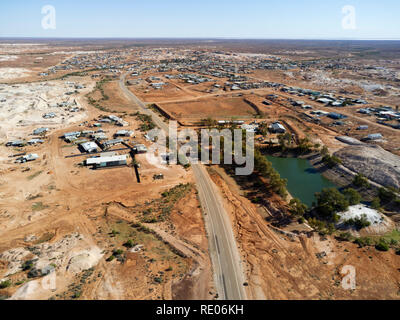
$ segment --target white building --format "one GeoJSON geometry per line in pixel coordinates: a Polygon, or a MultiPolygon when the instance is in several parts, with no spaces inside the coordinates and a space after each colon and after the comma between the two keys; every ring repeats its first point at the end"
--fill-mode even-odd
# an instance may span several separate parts
{"type": "Polygon", "coordinates": [[[127,155],[116,155],[118,156],[98,157],[94,158],[90,158],[86,160],[86,165],[89,166],[93,166],[94,169],[111,167],[128,165],[127,164],[127,155]]]}
{"type": "Polygon", "coordinates": [[[89,141],[91,142],[88,142],[80,144],[80,146],[85,152],[90,153],[98,152],[98,146],[95,142],[89,141]]]}

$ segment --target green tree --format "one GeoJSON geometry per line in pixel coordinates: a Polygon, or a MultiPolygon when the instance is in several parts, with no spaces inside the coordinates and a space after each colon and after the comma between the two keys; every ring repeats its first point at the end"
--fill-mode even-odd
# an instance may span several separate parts
{"type": "Polygon", "coordinates": [[[381,203],[379,197],[375,197],[372,201],[371,203],[371,207],[376,210],[379,210],[381,206],[381,203]]]}
{"type": "Polygon", "coordinates": [[[330,235],[334,233],[336,231],[335,224],[333,223],[329,223],[327,226],[327,231],[329,235],[330,233],[330,235]]]}
{"type": "Polygon", "coordinates": [[[337,219],[336,213],[345,211],[349,208],[349,203],[345,196],[338,191],[337,189],[333,188],[323,189],[321,193],[316,193],[317,204],[316,209],[319,214],[325,218],[334,220],[338,220],[337,219]]]}
{"type": "Polygon", "coordinates": [[[360,230],[366,227],[369,227],[371,223],[370,223],[365,214],[364,214],[359,218],[354,218],[346,221],[345,224],[349,226],[353,226],[358,230],[360,230]]]}
{"type": "Polygon", "coordinates": [[[210,117],[207,118],[202,120],[203,125],[210,128],[215,127],[217,123],[218,122],[210,117]]]}
{"type": "Polygon", "coordinates": [[[389,246],[387,242],[382,238],[381,238],[378,243],[377,243],[375,247],[376,247],[377,250],[382,251],[389,251],[389,246]]]}
{"type": "Polygon", "coordinates": [[[396,198],[396,194],[391,190],[383,188],[380,188],[378,192],[378,196],[382,204],[387,204],[395,200],[396,198]]]}
{"type": "Polygon", "coordinates": [[[286,149],[291,143],[292,141],[292,137],[290,133],[284,133],[286,134],[282,134],[278,135],[278,137],[279,143],[282,149],[286,149]]]}
{"type": "Polygon", "coordinates": [[[258,132],[258,133],[265,137],[268,135],[268,125],[266,123],[262,123],[259,125],[258,132]]]}
{"type": "Polygon", "coordinates": [[[0,289],[4,289],[10,287],[11,285],[11,281],[9,280],[7,280],[0,283],[0,289]]]}
{"type": "Polygon", "coordinates": [[[114,260],[115,258],[114,254],[113,256],[112,254],[110,257],[105,260],[108,262],[110,262],[114,260]]]}
{"type": "Polygon", "coordinates": [[[343,163],[342,162],[339,158],[335,156],[325,155],[322,160],[329,168],[332,168],[339,164],[343,163]]]}
{"type": "Polygon", "coordinates": [[[303,216],[307,210],[307,206],[301,202],[301,200],[297,198],[293,198],[295,199],[291,199],[289,204],[291,212],[296,215],[299,216],[303,216]]]}
{"type": "Polygon", "coordinates": [[[327,146],[323,146],[323,148],[321,150],[320,154],[323,156],[329,155],[329,148],[328,150],[327,146]]]}
{"type": "Polygon", "coordinates": [[[353,181],[353,185],[357,187],[363,187],[368,188],[370,185],[367,178],[362,174],[357,174],[354,179],[353,181]]]}
{"type": "Polygon", "coordinates": [[[305,138],[300,140],[299,143],[298,148],[300,151],[302,153],[311,151],[313,146],[308,138],[307,137],[305,138]]]}
{"type": "Polygon", "coordinates": [[[361,200],[361,196],[355,189],[349,188],[347,190],[346,188],[343,192],[344,195],[348,201],[350,205],[355,205],[359,204],[361,200]]]}
{"type": "Polygon", "coordinates": [[[131,239],[130,239],[123,245],[128,248],[133,248],[135,245],[134,241],[131,239]]]}
{"type": "Polygon", "coordinates": [[[354,243],[358,244],[360,248],[361,247],[369,246],[373,245],[373,242],[371,238],[367,237],[361,237],[363,238],[359,238],[355,239],[354,243]]]}

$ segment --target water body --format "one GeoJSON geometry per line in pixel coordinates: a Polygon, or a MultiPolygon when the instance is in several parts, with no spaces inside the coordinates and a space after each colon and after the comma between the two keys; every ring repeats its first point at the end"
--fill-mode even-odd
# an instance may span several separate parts
{"type": "Polygon", "coordinates": [[[308,160],[296,158],[283,158],[270,156],[266,156],[268,160],[272,163],[274,169],[278,171],[282,178],[288,179],[287,189],[293,197],[298,198],[304,203],[310,207],[315,200],[315,193],[320,191],[325,188],[336,188],[337,186],[323,176],[315,169],[311,165],[308,160]]]}

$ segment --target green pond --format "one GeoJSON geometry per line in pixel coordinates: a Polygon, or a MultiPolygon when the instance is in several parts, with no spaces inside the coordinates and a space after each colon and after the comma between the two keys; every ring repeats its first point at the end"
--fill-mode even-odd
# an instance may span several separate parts
{"type": "Polygon", "coordinates": [[[298,198],[304,203],[310,207],[315,200],[315,193],[320,191],[325,188],[336,188],[337,186],[323,176],[315,169],[311,165],[308,160],[296,158],[283,158],[270,156],[266,156],[267,158],[272,164],[275,170],[278,171],[281,177],[288,180],[287,187],[288,190],[293,197],[298,198]]]}

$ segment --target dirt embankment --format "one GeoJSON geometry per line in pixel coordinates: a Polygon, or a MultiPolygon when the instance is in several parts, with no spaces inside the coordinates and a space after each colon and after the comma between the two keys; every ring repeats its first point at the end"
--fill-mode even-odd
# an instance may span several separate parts
{"type": "Polygon", "coordinates": [[[213,174],[212,178],[221,189],[225,199],[225,204],[231,216],[232,222],[242,256],[247,266],[246,271],[249,280],[248,295],[250,299],[400,299],[399,291],[400,287],[400,257],[392,251],[384,253],[378,251],[373,248],[359,248],[354,244],[346,242],[340,242],[331,237],[324,239],[315,234],[308,237],[304,235],[296,238],[288,237],[283,234],[273,231],[259,213],[260,209],[238,193],[231,185],[232,181],[228,181],[219,174],[213,174]],[[347,290],[342,287],[342,281],[346,274],[344,266],[354,267],[356,272],[356,290],[347,290]]]}
{"type": "Polygon", "coordinates": [[[346,147],[335,153],[342,161],[344,166],[355,172],[361,173],[373,181],[385,186],[391,186],[395,188],[400,188],[400,157],[391,153],[376,145],[357,145],[346,147]]]}

